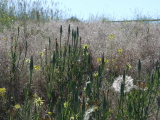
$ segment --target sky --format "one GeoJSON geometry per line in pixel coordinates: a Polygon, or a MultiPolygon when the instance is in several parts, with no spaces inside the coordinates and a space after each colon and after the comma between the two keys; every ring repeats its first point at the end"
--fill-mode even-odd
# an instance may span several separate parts
{"type": "Polygon", "coordinates": [[[107,17],[111,19],[118,20],[122,20],[127,19],[129,20],[137,17],[137,15],[141,16],[145,16],[150,17],[154,19],[160,18],[160,9],[159,4],[160,6],[160,0],[55,0],[53,1],[61,3],[59,7],[60,8],[62,9],[65,8],[65,7],[70,9],[69,15],[70,14],[71,16],[75,16],[80,19],[86,20],[92,16],[105,16],[107,19],[107,17]]]}
{"type": "MultiPolygon", "coordinates": [[[[56,9],[60,9],[64,11],[64,14],[68,13],[68,18],[72,17],[72,16],[76,17],[81,20],[87,20],[93,17],[94,18],[96,18],[96,16],[103,17],[104,17],[110,20],[133,20],[137,18],[139,14],[139,17],[143,17],[145,16],[154,19],[160,19],[160,9],[159,4],[160,6],[160,0],[33,0],[26,0],[31,7],[31,2],[38,1],[42,2],[40,3],[42,4],[38,6],[43,6],[44,9],[49,7],[54,9],[53,6],[55,6],[56,6],[56,9]],[[52,2],[50,1],[53,1],[54,3],[59,3],[58,6],[55,5],[52,5],[52,2]],[[44,4],[45,1],[46,1],[47,4],[44,4]]],[[[15,2],[18,1],[25,1],[23,0],[10,0],[12,1],[16,4],[15,2]]]]}

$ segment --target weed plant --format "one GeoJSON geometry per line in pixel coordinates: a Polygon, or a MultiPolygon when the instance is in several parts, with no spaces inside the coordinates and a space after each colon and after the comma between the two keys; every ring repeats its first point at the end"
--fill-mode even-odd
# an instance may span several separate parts
{"type": "Polygon", "coordinates": [[[159,24],[133,23],[108,23],[100,21],[92,22],[66,21],[61,21],[53,20],[49,21],[40,19],[40,16],[36,18],[36,22],[33,22],[34,18],[31,14],[27,14],[22,12],[20,16],[12,14],[12,9],[10,7],[10,15],[7,11],[7,1],[2,2],[3,9],[0,10],[3,19],[1,19],[0,52],[1,53],[0,60],[0,119],[23,120],[93,120],[107,120],[131,119],[144,120],[159,119],[160,95],[159,84],[160,80],[159,63],[159,24]],[[11,22],[5,18],[15,19],[11,22]]]}

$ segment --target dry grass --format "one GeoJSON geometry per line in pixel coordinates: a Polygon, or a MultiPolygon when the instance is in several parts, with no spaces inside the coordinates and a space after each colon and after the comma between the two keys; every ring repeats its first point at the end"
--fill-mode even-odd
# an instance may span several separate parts
{"type": "MultiPolygon", "coordinates": [[[[55,48],[55,39],[57,38],[59,43],[60,29],[59,29],[61,24],[63,28],[62,39],[62,47],[66,43],[68,35],[67,30],[68,32],[68,26],[70,23],[71,29],[77,30],[75,28],[79,27],[80,36],[82,39],[82,44],[88,44],[90,53],[92,54],[92,58],[93,70],[96,71],[98,70],[97,58],[101,57],[104,52],[105,59],[109,60],[108,68],[110,67],[111,59],[114,59],[114,62],[112,62],[115,73],[115,77],[123,74],[123,70],[126,69],[126,65],[129,64],[132,66],[131,70],[127,73],[135,79],[137,79],[138,67],[137,69],[138,63],[139,58],[142,64],[142,80],[146,80],[146,73],[153,70],[156,61],[159,60],[160,56],[159,48],[160,44],[160,24],[155,24],[149,23],[151,24],[141,23],[116,23],[92,22],[88,23],[82,22],[51,21],[48,23],[42,24],[41,23],[39,27],[36,23],[31,22],[27,22],[27,31],[25,34],[23,26],[20,26],[19,42],[19,46],[21,46],[23,52],[24,51],[25,41],[27,41],[29,45],[28,50],[27,59],[32,55],[34,56],[34,65],[40,65],[40,62],[38,53],[44,50],[48,45],[49,36],[52,43],[52,50],[56,49],[55,48]],[[114,36],[113,40],[109,39],[110,34],[114,36]],[[122,48],[122,53],[118,53],[118,49],[122,48]]],[[[11,37],[17,36],[18,32],[16,26],[20,25],[19,21],[12,26],[13,29],[7,30],[6,28],[3,33],[0,33],[0,55],[1,53],[0,60],[0,83],[1,81],[0,87],[4,87],[9,88],[8,83],[9,85],[9,78],[10,74],[9,72],[11,68],[9,57],[8,58],[7,54],[11,48],[11,37]],[[2,39],[6,38],[6,40],[2,39]]],[[[44,84],[45,83],[45,79],[41,74],[37,72],[33,77],[33,85],[32,87],[33,93],[36,92],[44,98],[46,97],[46,92],[44,84]]],[[[19,101],[23,101],[24,91],[24,84],[29,81],[29,68],[26,62],[25,65],[25,71],[22,71],[22,75],[19,76],[21,81],[18,89],[19,89],[17,94],[22,95],[19,101]]],[[[111,106],[116,106],[116,100],[113,95],[109,97],[111,102],[112,100],[111,106]]],[[[106,91],[108,88],[105,81],[103,81],[101,91],[106,91]]],[[[54,98],[58,97],[58,91],[55,87],[54,98]]],[[[107,81],[110,81],[109,77],[106,70],[106,74],[105,76],[107,81]]],[[[113,117],[109,119],[113,119],[113,117]]],[[[71,38],[70,41],[71,44],[71,38]]],[[[21,53],[24,54],[24,52],[21,53]]]]}
{"type": "MultiPolygon", "coordinates": [[[[160,33],[159,25],[155,24],[133,23],[127,23],[129,24],[124,23],[120,23],[116,24],[112,23],[104,23],[100,22],[84,23],[77,22],[72,23],[68,22],[59,22],[51,21],[51,22],[44,24],[43,24],[38,27],[34,24],[29,22],[27,24],[27,32],[24,34],[23,30],[24,28],[20,26],[20,35],[19,40],[22,46],[23,44],[24,46],[26,40],[29,44],[30,44],[28,50],[28,57],[29,59],[31,55],[38,55],[38,52],[43,51],[48,44],[48,40],[50,36],[52,42],[53,44],[56,38],[59,40],[60,33],[59,32],[60,25],[61,25],[63,26],[62,43],[63,46],[67,40],[68,32],[67,34],[68,28],[69,23],[72,29],[76,30],[77,27],[79,27],[80,35],[79,35],[82,39],[82,44],[88,44],[92,52],[93,56],[93,63],[96,63],[96,58],[101,56],[103,52],[106,59],[110,59],[111,55],[111,50],[113,55],[112,54],[113,58],[117,63],[116,59],[118,58],[118,49],[122,49],[123,50],[121,60],[121,66],[125,67],[126,63],[130,63],[135,73],[136,71],[138,62],[138,59],[141,59],[143,68],[145,73],[147,70],[151,70],[156,60],[158,60],[160,56],[159,53],[159,40],[160,42],[159,31],[160,33]],[[112,50],[111,48],[111,41],[109,37],[112,33],[114,36],[114,38],[112,42],[112,50]],[[137,31],[134,30],[137,29],[137,31]],[[149,28],[149,33],[148,31],[149,28]]],[[[14,32],[14,36],[17,35],[17,29],[12,29],[14,30],[6,30],[0,35],[1,43],[0,41],[1,51],[5,51],[5,43],[8,51],[11,43],[10,38],[14,32]],[[3,42],[3,38],[5,38],[8,40],[4,41],[3,42]]],[[[17,24],[13,25],[13,27],[18,26],[18,22],[17,24]]]]}

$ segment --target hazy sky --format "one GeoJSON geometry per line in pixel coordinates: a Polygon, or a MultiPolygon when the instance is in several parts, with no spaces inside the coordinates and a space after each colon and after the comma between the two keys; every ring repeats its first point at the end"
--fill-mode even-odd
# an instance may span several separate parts
{"type": "MultiPolygon", "coordinates": [[[[67,17],[75,16],[80,19],[86,20],[87,19],[91,17],[92,14],[95,18],[98,14],[99,17],[105,16],[103,17],[109,18],[112,20],[121,20],[125,19],[128,20],[132,19],[136,19],[137,15],[144,17],[145,16],[150,17],[154,19],[160,18],[160,0],[52,0],[55,3],[59,3],[56,9],[61,9],[65,11],[66,13],[63,14],[69,13],[67,14],[71,15],[67,17]],[[69,11],[67,10],[70,9],[69,11]]],[[[26,0],[31,7],[31,1],[38,1],[42,3],[39,7],[42,5],[44,9],[45,7],[48,8],[48,6],[52,7],[54,9],[50,2],[51,0],[26,0]],[[46,1],[47,5],[42,2],[45,2],[46,1]]],[[[22,0],[10,0],[13,1],[16,5],[16,1],[24,1],[22,0]]]]}
{"type": "Polygon", "coordinates": [[[150,16],[153,18],[160,18],[160,0],[53,0],[60,3],[62,3],[59,8],[63,9],[65,5],[66,8],[70,8],[71,10],[69,13],[69,14],[85,20],[85,19],[89,18],[89,17],[91,14],[95,16],[98,14],[99,16],[103,15],[107,17],[108,15],[110,19],[111,18],[114,18],[114,20],[131,19],[136,17],[136,14],[138,14],[142,16],[150,16]]]}

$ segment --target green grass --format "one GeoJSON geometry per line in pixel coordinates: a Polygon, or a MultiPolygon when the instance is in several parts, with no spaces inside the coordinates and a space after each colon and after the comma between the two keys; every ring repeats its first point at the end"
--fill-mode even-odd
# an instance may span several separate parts
{"type": "Polygon", "coordinates": [[[98,120],[129,119],[144,120],[159,119],[160,95],[159,84],[160,76],[158,59],[160,58],[159,49],[159,24],[145,23],[141,22],[123,23],[119,23],[105,22],[106,17],[101,20],[88,22],[81,21],[73,17],[64,21],[61,17],[58,17],[63,15],[56,13],[52,15],[51,20],[47,19],[49,15],[44,12],[45,16],[36,10],[32,9],[30,13],[25,13],[25,8],[20,12],[14,13],[14,7],[7,9],[8,2],[4,1],[1,1],[2,6],[0,10],[0,15],[2,19],[0,21],[1,26],[0,41],[0,96],[0,119],[27,120],[44,120],[54,119],[59,120],[72,120],[94,119],[98,120]],[[129,83],[134,84],[134,88],[127,91],[129,83]],[[119,80],[121,80],[120,85],[115,82],[119,80]]]}

